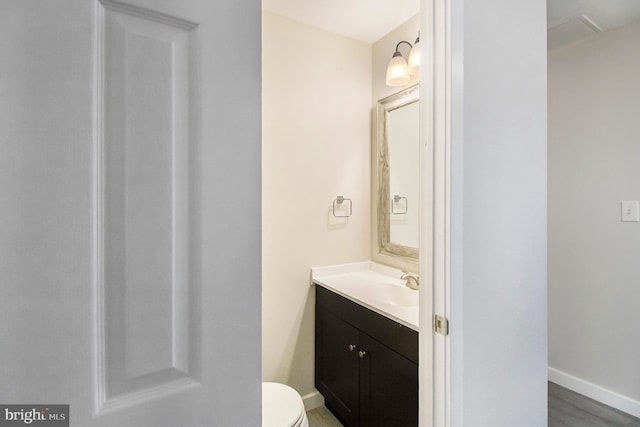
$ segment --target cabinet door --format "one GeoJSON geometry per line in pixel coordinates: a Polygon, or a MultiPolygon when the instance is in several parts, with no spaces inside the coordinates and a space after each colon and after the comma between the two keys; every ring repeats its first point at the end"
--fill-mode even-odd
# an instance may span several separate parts
{"type": "Polygon", "coordinates": [[[351,325],[327,311],[318,306],[316,317],[316,387],[325,398],[326,406],[348,427],[359,427],[359,362],[357,345],[359,337],[359,331],[351,325]]]}
{"type": "Polygon", "coordinates": [[[360,332],[360,346],[363,353],[360,364],[360,373],[361,391],[360,404],[361,416],[360,421],[362,427],[413,427],[418,426],[418,366],[414,363],[365,334],[360,332]]]}

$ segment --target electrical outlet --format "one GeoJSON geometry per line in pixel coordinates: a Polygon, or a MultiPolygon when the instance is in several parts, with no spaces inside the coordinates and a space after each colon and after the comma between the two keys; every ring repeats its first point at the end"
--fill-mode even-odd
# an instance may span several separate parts
{"type": "Polygon", "coordinates": [[[621,222],[640,222],[640,202],[636,200],[626,201],[623,200],[621,203],[621,222]]]}

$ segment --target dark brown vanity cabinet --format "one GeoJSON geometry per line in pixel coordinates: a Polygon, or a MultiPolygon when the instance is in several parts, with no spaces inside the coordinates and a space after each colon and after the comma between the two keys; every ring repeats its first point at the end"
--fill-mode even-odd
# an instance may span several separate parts
{"type": "Polygon", "coordinates": [[[315,367],[315,386],[325,398],[326,405],[346,427],[413,427],[418,425],[418,336],[417,332],[351,301],[320,286],[316,286],[315,367]]]}

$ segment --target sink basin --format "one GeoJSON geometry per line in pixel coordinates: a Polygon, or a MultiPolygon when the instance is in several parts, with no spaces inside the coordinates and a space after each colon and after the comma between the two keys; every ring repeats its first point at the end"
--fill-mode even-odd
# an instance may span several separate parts
{"type": "Polygon", "coordinates": [[[407,288],[409,287],[390,284],[377,284],[368,286],[364,289],[368,296],[368,297],[376,300],[381,303],[401,307],[414,307],[419,305],[419,291],[407,288]]]}
{"type": "Polygon", "coordinates": [[[369,261],[364,262],[312,268],[311,283],[324,288],[415,331],[419,331],[419,291],[406,287],[405,282],[402,278],[403,271],[369,261]]]}

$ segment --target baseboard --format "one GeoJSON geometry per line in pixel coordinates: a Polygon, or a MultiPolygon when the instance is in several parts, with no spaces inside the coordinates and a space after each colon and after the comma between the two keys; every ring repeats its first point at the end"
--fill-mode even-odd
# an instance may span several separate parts
{"type": "Polygon", "coordinates": [[[317,390],[313,392],[308,394],[307,394],[302,397],[305,408],[307,412],[313,409],[324,406],[324,398],[317,390]]]}
{"type": "Polygon", "coordinates": [[[584,380],[550,367],[548,369],[548,380],[552,382],[614,408],[634,416],[640,418],[640,402],[584,380]]]}

